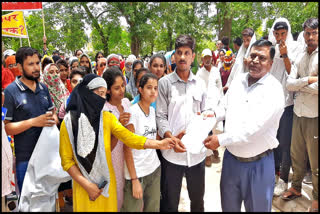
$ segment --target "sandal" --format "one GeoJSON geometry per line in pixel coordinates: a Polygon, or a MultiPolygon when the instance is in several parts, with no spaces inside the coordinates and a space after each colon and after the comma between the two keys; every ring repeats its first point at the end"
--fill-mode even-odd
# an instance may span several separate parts
{"type": "Polygon", "coordinates": [[[281,199],[288,201],[290,201],[302,196],[301,192],[300,194],[296,194],[297,191],[293,188],[292,187],[289,189],[281,195],[281,199]]]}

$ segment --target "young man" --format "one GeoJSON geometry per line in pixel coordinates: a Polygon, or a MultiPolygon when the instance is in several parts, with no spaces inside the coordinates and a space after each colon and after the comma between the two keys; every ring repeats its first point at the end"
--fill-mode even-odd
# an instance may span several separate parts
{"type": "Polygon", "coordinates": [[[275,164],[276,184],[274,192],[274,196],[280,196],[287,188],[290,169],[291,163],[290,150],[292,129],[293,111],[293,92],[288,91],[286,87],[288,77],[291,71],[291,66],[292,62],[296,59],[297,51],[297,42],[294,41],[291,33],[291,29],[290,24],[287,19],[283,18],[278,18],[274,23],[270,31],[268,38],[275,46],[275,55],[270,73],[282,84],[283,89],[283,93],[285,97],[285,109],[283,114],[281,118],[279,128],[277,132],[277,138],[279,142],[279,146],[274,150],[275,164]]]}
{"type": "Polygon", "coordinates": [[[52,126],[58,122],[58,119],[54,111],[54,107],[47,87],[43,84],[38,82],[40,75],[40,57],[38,51],[30,47],[21,47],[16,54],[16,60],[19,68],[22,73],[21,78],[17,77],[14,82],[9,85],[4,91],[5,95],[4,107],[7,108],[7,113],[5,119],[5,129],[8,135],[14,135],[15,143],[14,142],[16,159],[16,173],[19,189],[21,193],[24,178],[28,163],[42,130],[42,127],[48,126],[52,126]]]}
{"type": "Polygon", "coordinates": [[[191,212],[204,212],[204,202],[203,200],[205,188],[205,163],[206,153],[193,154],[188,151],[180,140],[187,125],[194,115],[205,110],[206,91],[205,87],[205,83],[191,72],[191,65],[195,57],[195,42],[193,38],[187,35],[181,35],[176,39],[175,46],[175,52],[176,68],[175,72],[170,73],[159,80],[158,89],[159,94],[156,103],[156,117],[159,136],[163,138],[173,138],[176,144],[174,148],[166,151],[161,150],[163,158],[162,162],[161,191],[162,198],[160,208],[160,212],[177,212],[178,208],[183,176],[185,175],[187,183],[187,187],[191,204],[191,212]],[[189,162],[187,157],[191,157],[189,162]]]}
{"type": "Polygon", "coordinates": [[[271,212],[273,193],[275,182],[273,148],[276,148],[279,144],[276,138],[276,133],[283,110],[285,101],[281,84],[269,72],[271,68],[275,51],[272,43],[266,40],[258,40],[252,46],[248,60],[249,64],[249,73],[244,73],[239,75],[239,81],[235,81],[230,87],[228,92],[219,105],[215,112],[218,121],[225,119],[225,132],[218,135],[213,135],[204,140],[204,145],[210,149],[216,149],[220,146],[225,146],[226,148],[224,155],[220,186],[222,211],[225,212],[240,212],[242,201],[247,212],[271,212]]]}
{"type": "Polygon", "coordinates": [[[242,44],[242,39],[240,37],[236,37],[233,41],[233,45],[235,50],[234,55],[236,56],[242,44]]]}
{"type": "Polygon", "coordinates": [[[301,196],[302,181],[304,177],[307,163],[307,159],[309,159],[312,175],[312,181],[313,189],[312,193],[313,197],[311,211],[318,212],[318,148],[319,139],[318,141],[318,86],[318,18],[310,18],[303,24],[304,34],[304,38],[307,46],[301,55],[297,58],[295,63],[291,68],[291,72],[287,81],[287,90],[295,92],[293,123],[292,131],[291,154],[292,165],[293,171],[292,186],[280,197],[285,200],[291,200],[301,196]]]}

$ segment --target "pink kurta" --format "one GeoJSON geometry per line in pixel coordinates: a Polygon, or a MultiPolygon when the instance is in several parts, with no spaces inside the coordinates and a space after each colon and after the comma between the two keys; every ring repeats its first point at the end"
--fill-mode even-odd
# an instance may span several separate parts
{"type": "MultiPolygon", "coordinates": [[[[119,140],[118,140],[117,144],[111,153],[112,158],[112,162],[115,173],[116,178],[117,190],[117,194],[118,210],[119,212],[121,208],[123,203],[123,192],[125,180],[124,175],[124,159],[123,144],[124,143],[119,140]]],[[[103,109],[104,111],[108,111],[114,114],[117,119],[119,119],[120,113],[117,108],[117,107],[112,105],[108,102],[106,102],[103,109]]],[[[129,100],[127,98],[123,98],[122,101],[122,105],[124,109],[125,112],[128,112],[131,104],[129,100]]]]}

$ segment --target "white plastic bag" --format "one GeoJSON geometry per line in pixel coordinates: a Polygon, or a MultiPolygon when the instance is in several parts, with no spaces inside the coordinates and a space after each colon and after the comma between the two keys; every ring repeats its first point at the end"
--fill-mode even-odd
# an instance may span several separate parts
{"type": "Polygon", "coordinates": [[[63,169],[61,165],[61,160],[59,152],[59,142],[60,136],[58,128],[55,125],[51,127],[44,127],[42,131],[29,161],[28,167],[25,176],[21,193],[19,207],[19,211],[26,212],[55,212],[56,195],[60,184],[61,183],[71,180],[71,176],[66,172],[63,169]]]}

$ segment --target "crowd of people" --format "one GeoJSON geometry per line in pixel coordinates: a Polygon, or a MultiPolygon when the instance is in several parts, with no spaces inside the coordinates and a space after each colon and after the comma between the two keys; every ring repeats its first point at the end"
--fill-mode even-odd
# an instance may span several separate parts
{"type": "MultiPolygon", "coordinates": [[[[93,60],[80,48],[70,57],[61,56],[57,50],[49,57],[45,37],[43,55],[32,47],[22,47],[16,50],[2,50],[2,208],[4,212],[5,197],[15,192],[19,196],[23,191],[25,176],[28,171],[28,164],[35,148],[43,128],[57,126],[60,134],[57,156],[61,159],[61,167],[70,177],[69,182],[62,182],[57,190],[59,197],[59,205],[62,209],[65,202],[73,205],[73,211],[178,212],[183,176],[186,180],[191,212],[204,212],[205,170],[219,160],[218,147],[225,147],[220,184],[221,203],[222,211],[240,212],[243,201],[246,211],[271,211],[273,197],[280,197],[286,202],[302,196],[301,191],[303,179],[309,174],[313,188],[311,211],[318,212],[318,18],[309,18],[302,24],[303,30],[297,39],[293,38],[289,21],[285,18],[278,18],[274,22],[267,36],[258,39],[252,28],[244,28],[240,36],[232,40],[234,49],[230,48],[228,37],[216,41],[216,50],[204,49],[201,55],[201,63],[195,75],[191,70],[195,57],[195,41],[190,35],[179,35],[175,42],[175,49],[164,54],[160,53],[142,59],[132,54],[126,57],[115,53],[106,56],[99,51],[93,60]],[[184,141],[184,136],[188,136],[187,128],[198,114],[204,119],[215,118],[216,122],[205,139],[199,139],[193,143],[207,148],[199,152],[191,151],[184,141]],[[290,167],[293,171],[292,184],[288,189],[290,167]]],[[[45,182],[38,185],[45,187],[45,182]]]]}

